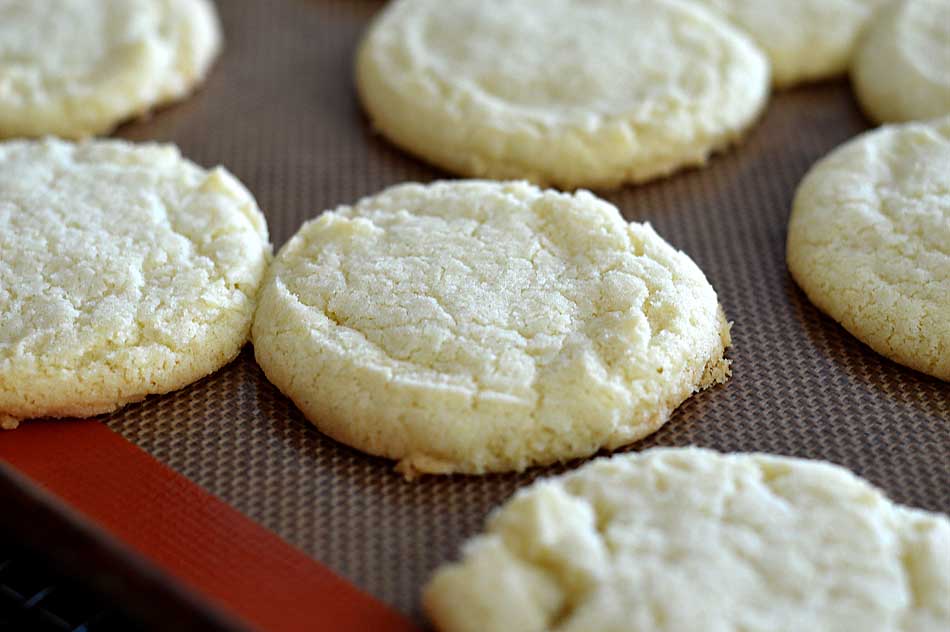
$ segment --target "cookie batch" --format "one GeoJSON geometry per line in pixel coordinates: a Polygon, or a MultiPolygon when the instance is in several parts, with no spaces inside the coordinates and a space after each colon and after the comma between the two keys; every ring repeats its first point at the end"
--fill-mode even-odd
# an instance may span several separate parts
{"type": "MultiPolygon", "coordinates": [[[[849,73],[861,107],[882,126],[849,141],[815,164],[798,186],[787,229],[787,268],[812,303],[881,356],[950,382],[950,4],[937,0],[782,2],[775,0],[394,0],[382,6],[354,52],[355,89],[371,125],[396,147],[465,179],[399,184],[313,217],[273,257],[265,217],[250,191],[223,167],[200,168],[170,145],[95,138],[199,88],[224,46],[221,25],[209,0],[0,0],[0,139],[0,225],[0,426],[11,430],[33,418],[94,416],[192,384],[229,363],[249,340],[264,375],[322,432],[367,454],[390,458],[404,477],[520,471],[625,447],[675,421],[677,406],[707,388],[729,389],[733,351],[729,310],[695,262],[646,223],[626,221],[617,207],[585,189],[631,186],[701,165],[741,140],[763,114],[771,91],[849,73]]],[[[823,462],[760,454],[723,454],[699,448],[661,448],[603,458],[523,488],[494,513],[456,560],[435,572],[422,597],[429,618],[442,631],[724,630],[854,629],[933,632],[950,628],[950,519],[901,505],[849,471],[823,462]]]]}

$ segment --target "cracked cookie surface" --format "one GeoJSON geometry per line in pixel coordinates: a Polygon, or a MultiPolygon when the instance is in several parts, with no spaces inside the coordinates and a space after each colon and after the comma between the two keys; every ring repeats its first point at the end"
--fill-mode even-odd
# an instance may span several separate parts
{"type": "Polygon", "coordinates": [[[789,224],[787,252],[789,270],[813,303],[874,350],[902,364],[945,380],[950,380],[950,116],[932,122],[887,126],[865,134],[838,148],[814,166],[799,186],[789,224]]]}
{"type": "Polygon", "coordinates": [[[0,137],[55,135],[72,139],[109,132],[120,122],[146,112],[151,108],[182,97],[203,80],[221,46],[221,32],[213,3],[205,0],[0,0],[0,137]]]}
{"type": "Polygon", "coordinates": [[[524,182],[459,181],[401,185],[323,215],[304,225],[279,253],[264,285],[253,330],[256,357],[267,375],[321,430],[336,439],[370,453],[396,459],[404,474],[515,470],[593,453],[602,447],[615,448],[652,433],[690,393],[727,378],[729,331],[713,289],[693,261],[664,242],[648,224],[628,224],[612,205],[586,192],[570,195],[541,190],[524,182]]]}
{"type": "Polygon", "coordinates": [[[664,176],[680,168],[704,163],[710,154],[737,140],[759,115],[769,95],[769,68],[763,53],[742,33],[723,19],[694,4],[670,0],[483,0],[400,0],[387,6],[369,29],[357,54],[356,75],[361,98],[375,126],[395,144],[441,167],[466,176],[523,179],[564,188],[612,186],[664,176]]]}
{"type": "Polygon", "coordinates": [[[216,370],[234,358],[248,337],[258,287],[270,253],[265,221],[251,194],[223,168],[205,170],[182,158],[176,147],[115,141],[91,141],[78,144],[49,140],[0,143],[0,424],[14,427],[19,419],[96,415],[152,394],[175,390],[216,370]]]}
{"type": "Polygon", "coordinates": [[[945,516],[896,505],[875,488],[843,468],[828,463],[759,454],[722,454],[698,448],[666,448],[599,459],[566,475],[538,482],[520,491],[489,518],[486,533],[467,542],[461,561],[440,568],[424,590],[424,607],[441,632],[563,632],[612,631],[700,632],[704,631],[795,632],[802,630],[865,630],[869,632],[937,632],[950,627],[950,520],[945,516]]]}

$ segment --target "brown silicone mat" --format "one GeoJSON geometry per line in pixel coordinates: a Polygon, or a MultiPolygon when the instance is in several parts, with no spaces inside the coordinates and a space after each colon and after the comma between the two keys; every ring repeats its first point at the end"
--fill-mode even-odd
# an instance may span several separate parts
{"type": "MultiPolygon", "coordinates": [[[[694,257],[716,288],[734,327],[734,376],[729,383],[688,400],[661,431],[633,447],[699,444],[727,451],[761,451],[831,460],[867,477],[900,502],[950,512],[950,387],[877,356],[812,307],[790,279],[783,261],[787,217],[794,189],[809,166],[833,147],[867,128],[844,81],[780,93],[742,145],[712,160],[707,168],[682,173],[659,183],[604,194],[631,220],[649,220],[665,238],[694,257]]],[[[232,365],[183,391],[135,405],[107,418],[108,424],[153,455],[385,601],[418,616],[418,590],[435,565],[454,556],[461,541],[481,528],[486,513],[522,484],[564,468],[482,477],[431,477],[409,484],[392,472],[390,462],[362,455],[319,434],[265,379],[248,348],[232,365]]],[[[326,209],[403,181],[428,181],[447,176],[393,149],[369,130],[354,94],[350,63],[362,28],[383,3],[367,0],[219,0],[228,45],[204,89],[188,101],[119,131],[126,139],[175,141],[189,157],[204,165],[225,164],[254,191],[267,216],[275,246],[280,246],[305,220],[326,209]]]]}

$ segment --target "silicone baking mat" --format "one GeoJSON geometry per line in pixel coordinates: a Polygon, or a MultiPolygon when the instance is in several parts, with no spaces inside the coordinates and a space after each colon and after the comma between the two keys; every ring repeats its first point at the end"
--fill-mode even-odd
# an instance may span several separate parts
{"type": "MultiPolygon", "coordinates": [[[[868,127],[843,80],[776,94],[763,119],[739,147],[713,159],[705,169],[688,171],[652,184],[603,193],[631,220],[650,221],[664,237],[694,258],[716,288],[734,327],[733,378],[725,385],[690,398],[660,432],[632,447],[700,445],[727,451],[761,451],[831,460],[871,480],[901,503],[950,512],[950,386],[901,367],[871,352],[812,306],[789,278],[784,262],[786,223],[795,187],[809,166],[832,148],[868,127]]],[[[386,602],[411,615],[419,616],[419,589],[435,566],[455,556],[461,541],[480,530],[488,511],[525,483],[565,468],[534,469],[519,475],[428,477],[409,484],[392,471],[392,463],[360,454],[319,434],[264,377],[248,349],[231,365],[187,389],[129,407],[105,419],[109,426],[181,473],[386,602]]],[[[305,220],[325,210],[403,181],[429,181],[447,176],[396,150],[372,132],[358,105],[352,79],[352,59],[361,31],[383,3],[369,0],[220,0],[227,47],[204,88],[190,100],[119,131],[126,139],[176,141],[190,158],[203,165],[225,164],[254,192],[268,219],[274,246],[281,246],[305,220]]]]}

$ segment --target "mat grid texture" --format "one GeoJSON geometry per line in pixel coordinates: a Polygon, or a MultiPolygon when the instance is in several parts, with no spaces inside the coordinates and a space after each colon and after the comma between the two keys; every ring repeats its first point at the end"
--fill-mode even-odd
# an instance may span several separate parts
{"type": "MultiPolygon", "coordinates": [[[[726,384],[688,399],[663,429],[631,447],[700,445],[726,451],[761,451],[827,460],[846,466],[886,490],[896,501],[933,510],[950,512],[950,386],[901,367],[875,354],[814,308],[790,279],[784,263],[786,224],[795,187],[811,164],[838,144],[868,128],[844,80],[776,94],[763,119],[739,146],[712,160],[706,169],[688,171],[652,184],[603,193],[631,220],[650,221],[663,237],[689,254],[708,275],[734,325],[733,378],[726,384]]],[[[228,367],[182,391],[136,404],[105,418],[108,425],[178,471],[384,601],[419,617],[419,589],[436,565],[455,556],[462,541],[481,529],[486,514],[518,487],[578,463],[509,475],[429,477],[410,484],[394,473],[390,462],[358,453],[319,434],[263,376],[249,347],[228,367]]],[[[227,45],[206,86],[190,100],[119,130],[125,139],[175,141],[191,159],[206,166],[225,164],[254,192],[268,219],[274,246],[281,246],[304,221],[325,210],[403,181],[427,181],[449,177],[398,151],[372,133],[358,105],[352,81],[352,57],[363,27],[383,3],[366,0],[219,0],[227,45]]]]}

